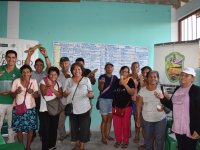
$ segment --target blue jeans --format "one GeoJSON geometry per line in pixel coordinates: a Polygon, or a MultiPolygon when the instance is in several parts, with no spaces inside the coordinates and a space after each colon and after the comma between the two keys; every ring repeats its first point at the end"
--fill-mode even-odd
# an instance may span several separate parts
{"type": "Polygon", "coordinates": [[[154,150],[154,141],[155,143],[155,150],[163,150],[164,148],[165,134],[166,130],[166,126],[167,122],[165,117],[163,120],[156,122],[150,122],[143,120],[144,136],[144,138],[145,150],[154,150]]]}

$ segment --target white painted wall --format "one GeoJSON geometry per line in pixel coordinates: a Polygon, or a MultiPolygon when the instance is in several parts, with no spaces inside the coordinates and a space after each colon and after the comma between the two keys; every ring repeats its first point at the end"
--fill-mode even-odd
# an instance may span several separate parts
{"type": "Polygon", "coordinates": [[[21,2],[9,1],[8,2],[8,10],[7,25],[7,38],[19,38],[19,3],[21,2]]]}

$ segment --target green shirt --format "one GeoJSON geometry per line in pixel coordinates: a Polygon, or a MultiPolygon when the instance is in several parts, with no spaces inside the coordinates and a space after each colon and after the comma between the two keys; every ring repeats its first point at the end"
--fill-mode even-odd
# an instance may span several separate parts
{"type": "MultiPolygon", "coordinates": [[[[19,69],[15,66],[14,70],[12,70],[12,71],[8,73],[6,70],[6,65],[2,65],[4,66],[0,66],[0,72],[4,71],[3,75],[1,76],[0,77],[0,81],[6,81],[4,80],[9,81],[14,81],[16,79],[21,77],[21,74],[19,69]]],[[[0,93],[0,104],[12,104],[13,102],[13,97],[10,95],[1,95],[0,93]]]]}

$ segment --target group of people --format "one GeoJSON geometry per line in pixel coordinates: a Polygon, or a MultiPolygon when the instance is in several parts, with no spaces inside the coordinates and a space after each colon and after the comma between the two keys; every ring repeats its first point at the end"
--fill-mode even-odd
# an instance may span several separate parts
{"type": "MultiPolygon", "coordinates": [[[[81,150],[85,149],[85,143],[90,140],[91,110],[92,109],[91,100],[95,97],[92,88],[96,81],[94,72],[88,69],[84,68],[84,58],[77,58],[75,62],[71,65],[68,57],[62,57],[60,60],[60,70],[56,67],[52,66],[48,57],[46,49],[39,44],[29,49],[25,63],[19,70],[16,66],[17,54],[14,50],[8,50],[5,57],[7,64],[0,67],[0,81],[11,81],[12,85],[11,90],[4,92],[0,91],[0,128],[1,130],[6,113],[8,120],[8,143],[14,142],[14,135],[17,134],[18,142],[23,143],[23,132],[27,132],[26,150],[30,150],[37,126],[39,126],[38,130],[42,143],[42,150],[52,150],[56,149],[56,142],[58,138],[62,142],[68,135],[65,129],[65,121],[66,117],[64,109],[67,104],[73,103],[73,112],[69,117],[69,121],[71,141],[75,142],[75,146],[72,150],[81,150]],[[56,98],[60,99],[63,109],[59,114],[55,115],[48,114],[47,102],[56,98]],[[30,66],[31,57],[37,48],[44,57],[46,64],[46,70],[44,70],[45,66],[44,62],[41,58],[36,59],[34,66],[35,70],[34,72],[30,66]],[[16,106],[25,103],[27,110],[22,114],[17,114],[16,106]]],[[[200,88],[193,84],[196,75],[193,68],[187,68],[183,69],[180,75],[180,86],[176,89],[171,97],[167,93],[161,89],[159,82],[159,73],[153,70],[148,66],[143,67],[140,74],[140,66],[138,62],[133,62],[130,69],[128,66],[122,66],[119,71],[119,78],[113,74],[114,66],[112,63],[105,63],[105,73],[98,78],[98,87],[99,91],[98,102],[98,108],[102,118],[100,129],[102,137],[101,142],[106,145],[110,140],[115,141],[114,147],[128,148],[129,140],[131,136],[131,116],[134,116],[135,129],[134,142],[138,143],[140,139],[140,133],[141,127],[144,140],[143,150],[163,150],[164,146],[166,127],[167,122],[164,107],[167,107],[173,110],[173,123],[172,130],[176,136],[179,150],[186,150],[190,149],[194,150],[198,139],[200,136],[200,121],[198,117],[200,113],[200,88]],[[115,138],[111,137],[110,132],[112,124],[113,123],[115,138]]]]}

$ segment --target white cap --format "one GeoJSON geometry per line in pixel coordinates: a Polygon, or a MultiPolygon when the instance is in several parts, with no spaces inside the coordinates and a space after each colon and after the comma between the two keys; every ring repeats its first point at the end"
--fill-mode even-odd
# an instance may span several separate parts
{"type": "Polygon", "coordinates": [[[196,74],[196,73],[194,69],[190,67],[187,67],[183,69],[182,72],[188,74],[193,75],[195,78],[196,74]]]}

